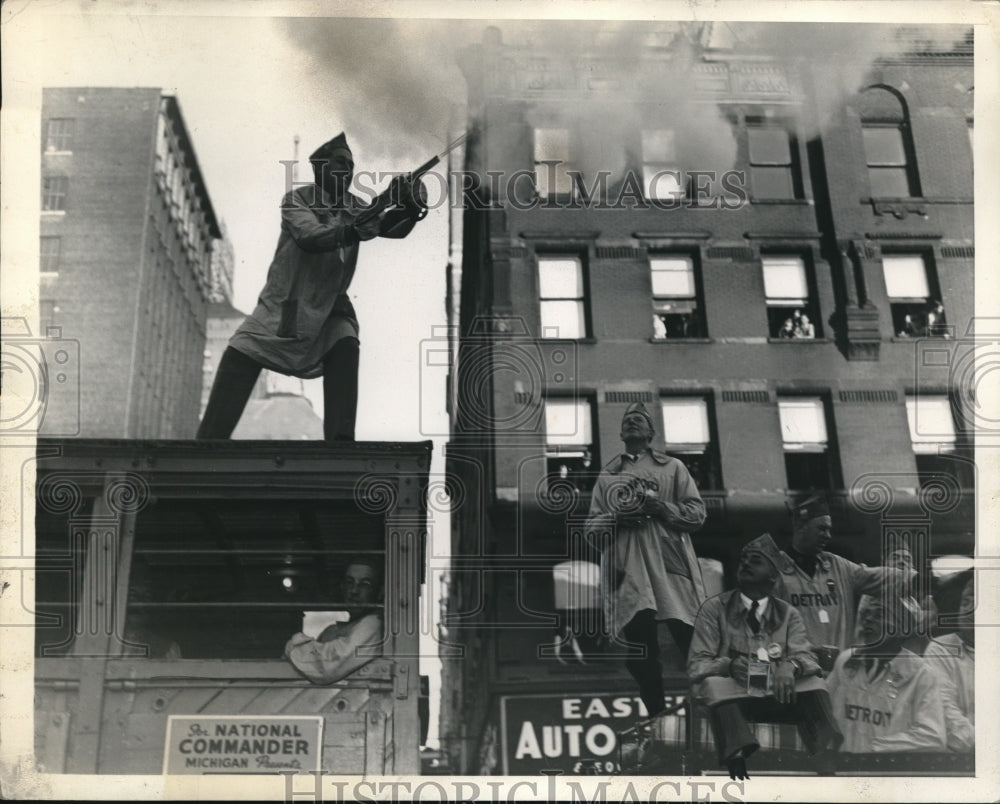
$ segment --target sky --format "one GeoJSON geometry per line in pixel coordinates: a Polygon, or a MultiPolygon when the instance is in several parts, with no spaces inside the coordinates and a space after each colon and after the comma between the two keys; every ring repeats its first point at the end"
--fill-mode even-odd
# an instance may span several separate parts
{"type": "MultiPolygon", "coordinates": [[[[294,158],[293,137],[300,137],[300,158],[343,129],[353,148],[357,170],[408,171],[437,153],[449,141],[449,118],[464,100],[465,84],[454,58],[457,48],[480,41],[490,14],[513,16],[543,13],[574,18],[584,6],[563,4],[542,9],[523,3],[408,4],[255,2],[100,0],[9,1],[3,4],[3,22],[19,36],[5,42],[4,109],[9,125],[28,132],[37,117],[41,86],[154,86],[177,96],[217,216],[226,222],[236,255],[234,306],[249,313],[262,286],[279,231],[278,205],[286,187],[283,161],[294,158]],[[346,15],[374,10],[407,19],[360,20],[322,17],[334,7],[346,15]],[[457,13],[478,19],[436,19],[457,13]]],[[[422,351],[445,323],[445,271],[448,258],[448,210],[439,207],[405,240],[364,243],[351,293],[361,324],[360,399],[357,432],[358,440],[435,440],[435,473],[443,472],[443,446],[448,427],[444,403],[445,369],[423,366],[422,351]]],[[[723,3],[641,4],[638,16],[693,15],[727,8],[723,3]]],[[[439,515],[433,532],[432,555],[440,566],[448,551],[447,522],[439,515]]],[[[503,36],[545,37],[546,26],[505,20],[503,36]]],[[[6,177],[30,179],[38,164],[11,164],[7,148],[6,177]]],[[[590,3],[585,13],[616,16],[616,5],[590,3]]],[[[741,14],[788,14],[785,3],[741,14]]],[[[306,390],[321,414],[319,380],[306,390]]],[[[436,612],[436,589],[423,602],[436,612]]],[[[570,36],[558,40],[570,51],[575,40],[570,36]]],[[[810,47],[830,37],[821,33],[810,47]]],[[[18,254],[13,244],[5,257],[18,254]]],[[[440,674],[431,670],[433,686],[440,674]]]]}

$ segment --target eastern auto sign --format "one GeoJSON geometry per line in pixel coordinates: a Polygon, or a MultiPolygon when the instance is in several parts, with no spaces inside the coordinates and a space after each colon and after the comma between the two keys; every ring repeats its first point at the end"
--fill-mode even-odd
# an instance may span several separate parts
{"type": "Polygon", "coordinates": [[[592,773],[604,774],[617,771],[618,753],[617,733],[626,729],[648,714],[637,696],[595,693],[568,695],[514,695],[501,697],[501,737],[503,745],[503,771],[509,775],[533,775],[545,770],[561,770],[565,773],[587,774],[592,773]]]}

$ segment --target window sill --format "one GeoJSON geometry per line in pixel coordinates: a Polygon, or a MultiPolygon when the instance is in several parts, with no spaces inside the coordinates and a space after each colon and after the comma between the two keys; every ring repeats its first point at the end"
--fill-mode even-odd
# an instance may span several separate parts
{"type": "Polygon", "coordinates": [[[770,337],[766,340],[770,344],[800,344],[815,343],[826,344],[832,342],[827,338],[777,338],[770,337]]]}
{"type": "Polygon", "coordinates": [[[813,206],[814,202],[809,199],[780,199],[758,198],[751,197],[750,200],[751,205],[781,205],[804,206],[813,206]]]}
{"type": "Polygon", "coordinates": [[[40,214],[44,217],[62,217],[66,215],[66,210],[42,210],[40,214]]]}
{"type": "Polygon", "coordinates": [[[54,150],[56,149],[48,150],[43,151],[45,156],[70,156],[74,153],[70,150],[54,150]]]}
{"type": "Polygon", "coordinates": [[[919,335],[921,336],[905,337],[894,336],[888,340],[893,343],[898,343],[911,344],[926,341],[951,341],[956,340],[949,335],[919,335]]]}
{"type": "Polygon", "coordinates": [[[928,198],[913,196],[911,197],[862,197],[859,202],[863,204],[880,203],[900,204],[907,203],[928,203],[928,198]]]}
{"type": "Polygon", "coordinates": [[[709,344],[714,342],[711,338],[649,338],[648,341],[654,344],[670,344],[675,343],[698,344],[709,344]]]}
{"type": "Polygon", "coordinates": [[[593,337],[576,338],[546,337],[538,338],[539,343],[564,343],[587,344],[597,344],[597,339],[593,337]]]}

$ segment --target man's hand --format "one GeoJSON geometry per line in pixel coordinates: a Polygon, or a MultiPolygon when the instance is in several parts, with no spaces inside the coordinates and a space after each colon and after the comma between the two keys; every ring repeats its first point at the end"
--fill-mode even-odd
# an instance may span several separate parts
{"type": "Polygon", "coordinates": [[[666,510],[662,502],[655,491],[648,490],[643,494],[641,510],[645,514],[661,520],[666,518],[666,510]]]}
{"type": "Polygon", "coordinates": [[[383,214],[364,222],[356,222],[353,227],[360,241],[368,241],[378,236],[381,229],[383,214]]]}
{"type": "Polygon", "coordinates": [[[740,686],[745,686],[747,682],[748,660],[746,656],[740,656],[733,658],[730,664],[730,675],[740,686]]]}
{"type": "Polygon", "coordinates": [[[794,665],[790,662],[786,661],[776,665],[774,669],[774,694],[780,704],[791,704],[795,702],[796,695],[795,688],[794,665]]]}

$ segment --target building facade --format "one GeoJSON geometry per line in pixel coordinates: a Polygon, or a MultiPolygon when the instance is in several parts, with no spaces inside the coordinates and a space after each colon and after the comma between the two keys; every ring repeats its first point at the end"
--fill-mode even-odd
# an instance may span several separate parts
{"type": "Polygon", "coordinates": [[[155,88],[50,88],[43,91],[42,124],[41,288],[40,305],[42,330],[57,326],[61,337],[79,343],[79,409],[54,404],[46,410],[39,432],[97,437],[152,438],[188,438],[194,435],[198,420],[207,312],[213,287],[226,284],[213,278],[213,249],[221,233],[177,99],[155,88]]]}
{"type": "MultiPolygon", "coordinates": [[[[600,644],[595,555],[582,536],[596,472],[622,451],[618,428],[627,404],[641,400],[657,421],[654,445],[684,460],[707,502],[708,522],[692,539],[707,575],[726,586],[741,544],[764,531],[788,538],[788,505],[801,493],[823,490],[834,508],[834,552],[874,565],[888,543],[905,542],[921,562],[974,550],[973,402],[962,374],[975,347],[972,129],[973,79],[971,31],[942,46],[907,40],[902,30],[892,52],[858,68],[833,55],[780,56],[707,24],[664,26],[630,44],[573,49],[504,41],[495,28],[463,53],[470,134],[465,168],[472,175],[449,288],[453,357],[450,376],[451,432],[447,466],[454,485],[453,560],[444,635],[447,685],[442,698],[442,744],[456,773],[608,772],[615,764],[614,733],[640,716],[632,680],[600,644]],[[575,631],[583,662],[562,637],[575,631]]],[[[675,650],[664,656],[675,695],[687,689],[675,650]]]]}

